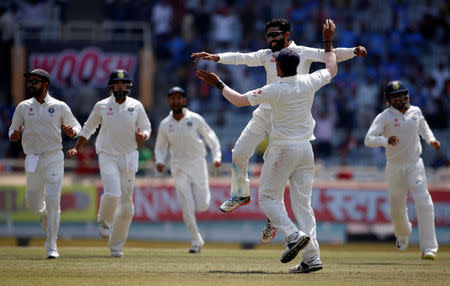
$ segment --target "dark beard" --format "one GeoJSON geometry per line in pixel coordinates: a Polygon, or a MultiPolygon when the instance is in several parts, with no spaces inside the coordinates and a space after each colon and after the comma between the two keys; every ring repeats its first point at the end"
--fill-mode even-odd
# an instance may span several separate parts
{"type": "Polygon", "coordinates": [[[393,107],[400,111],[401,111],[405,108],[406,104],[406,100],[402,102],[394,105],[392,104],[393,107]]]}
{"type": "Polygon", "coordinates": [[[33,98],[31,97],[39,98],[42,94],[43,89],[41,88],[42,89],[29,90],[31,89],[26,89],[26,92],[27,98],[33,98]]]}
{"type": "Polygon", "coordinates": [[[179,107],[181,108],[172,108],[172,113],[175,114],[182,114],[183,112],[183,107],[179,107]]]}
{"type": "Polygon", "coordinates": [[[122,99],[129,95],[130,94],[130,90],[119,90],[117,91],[113,91],[113,93],[114,97],[118,99],[122,99]]]}
{"type": "Polygon", "coordinates": [[[280,40],[276,41],[273,41],[270,43],[275,42],[278,44],[274,46],[273,46],[270,44],[269,46],[273,53],[279,51],[284,48],[284,39],[283,36],[280,40]]]}

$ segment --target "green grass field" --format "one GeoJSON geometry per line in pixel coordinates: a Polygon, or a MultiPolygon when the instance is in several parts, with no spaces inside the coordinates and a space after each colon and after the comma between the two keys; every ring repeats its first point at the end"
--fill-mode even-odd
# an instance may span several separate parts
{"type": "Polygon", "coordinates": [[[165,243],[128,241],[125,247],[125,257],[121,259],[111,258],[105,241],[97,240],[59,241],[60,258],[56,260],[44,260],[43,240],[33,240],[30,247],[15,247],[13,240],[0,241],[0,285],[147,285],[237,285],[255,286],[266,285],[435,285],[450,285],[450,246],[442,246],[435,261],[421,260],[418,246],[412,246],[405,252],[401,253],[396,250],[393,244],[379,243],[369,243],[321,246],[321,255],[324,266],[322,271],[306,274],[288,274],[288,267],[298,263],[298,258],[287,264],[282,264],[278,261],[282,251],[282,244],[258,245],[255,249],[241,250],[237,244],[207,244],[201,254],[187,254],[189,243],[165,243]]]}

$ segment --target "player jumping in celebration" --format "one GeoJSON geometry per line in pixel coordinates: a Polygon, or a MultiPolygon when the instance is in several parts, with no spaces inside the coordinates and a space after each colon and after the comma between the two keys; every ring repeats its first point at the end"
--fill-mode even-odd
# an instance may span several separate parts
{"type": "Polygon", "coordinates": [[[218,88],[226,99],[238,107],[268,103],[272,108],[273,113],[271,130],[268,149],[260,178],[259,195],[258,201],[261,208],[274,226],[280,229],[286,241],[286,248],[281,257],[281,263],[291,262],[304,247],[303,260],[297,265],[290,268],[290,273],[306,273],[323,269],[320,258],[319,247],[315,234],[316,223],[313,210],[311,206],[312,184],[315,171],[313,153],[310,141],[313,137],[314,123],[311,113],[311,109],[315,92],[330,81],[337,73],[336,56],[332,49],[332,40],[335,30],[335,26],[332,20],[327,19],[323,27],[322,35],[325,47],[324,60],[327,68],[309,74],[297,75],[298,65],[302,57],[293,49],[285,48],[273,55],[279,79],[261,88],[250,91],[244,94],[240,94],[224,84],[216,74],[201,70],[197,71],[197,76],[209,84],[218,88]],[[300,229],[291,221],[284,207],[283,200],[284,189],[289,179],[292,209],[300,229]]]}
{"type": "Polygon", "coordinates": [[[37,69],[25,74],[26,93],[30,98],[19,103],[14,113],[9,131],[9,137],[12,142],[17,142],[22,136],[22,144],[23,150],[26,155],[25,161],[26,183],[26,196],[25,201],[28,209],[32,212],[41,214],[41,225],[47,237],[46,241],[47,259],[53,259],[58,258],[57,239],[60,221],[60,200],[63,181],[64,167],[64,156],[62,148],[61,125],[66,135],[73,138],[80,132],[81,126],[75,118],[67,104],[50,96],[48,89],[50,82],[50,75],[42,69],[37,69]]]}
{"type": "MultiPolygon", "coordinates": [[[[210,54],[205,52],[193,53],[190,57],[195,57],[194,62],[196,62],[200,59],[214,61],[219,63],[237,65],[244,64],[248,66],[264,66],[266,72],[267,84],[272,83],[279,79],[276,68],[276,63],[273,59],[273,53],[287,47],[299,54],[301,60],[297,68],[297,74],[308,74],[312,62],[324,62],[324,50],[296,45],[290,38],[290,24],[287,20],[275,18],[266,23],[265,28],[266,40],[270,48],[248,53],[230,52],[215,54],[210,54]]],[[[270,134],[272,114],[271,106],[267,103],[262,103],[253,113],[252,117],[238,139],[232,151],[232,180],[230,194],[231,198],[223,203],[220,207],[221,211],[226,212],[230,212],[239,206],[250,203],[250,184],[247,171],[249,159],[258,145],[270,134]]],[[[348,60],[356,56],[365,57],[367,53],[364,47],[358,46],[354,48],[338,48],[334,49],[338,62],[348,60]]],[[[260,236],[261,243],[267,243],[271,241],[275,235],[276,229],[268,220],[264,229],[260,236]]]]}
{"type": "Polygon", "coordinates": [[[409,190],[415,203],[421,252],[424,259],[435,259],[438,248],[435,231],[434,208],[432,200],[427,188],[427,180],[424,165],[420,156],[422,151],[419,135],[432,147],[436,150],[440,150],[440,143],[433,134],[419,108],[409,104],[409,93],[405,85],[400,81],[390,81],[386,87],[385,92],[385,97],[389,107],[377,116],[370,127],[365,138],[365,145],[369,147],[385,147],[387,160],[385,172],[390,200],[390,215],[394,228],[394,233],[397,239],[396,244],[398,250],[403,251],[408,247],[408,237],[412,230],[407,211],[406,198],[409,190]]]}
{"type": "Polygon", "coordinates": [[[110,96],[96,103],[83,128],[74,148],[68,151],[68,157],[72,158],[76,156],[80,148],[101,125],[95,144],[99,160],[99,165],[104,188],[100,203],[97,219],[99,226],[99,233],[103,238],[107,238],[112,257],[123,258],[123,246],[127,240],[129,228],[131,224],[134,213],[133,197],[135,174],[138,170],[138,157],[137,144],[141,143],[150,137],[151,127],[148,117],[142,104],[137,100],[129,96],[132,86],[132,82],[126,70],[116,70],[110,73],[108,87],[110,96]]]}
{"type": "Polygon", "coordinates": [[[187,100],[184,90],[179,87],[172,87],[168,93],[168,104],[171,109],[170,113],[160,124],[155,149],[155,154],[158,172],[163,172],[168,146],[170,153],[170,169],[174,179],[177,197],[182,210],[183,219],[191,237],[192,245],[188,253],[200,253],[201,249],[204,244],[204,240],[199,232],[195,216],[195,211],[204,211],[208,209],[210,202],[211,196],[209,188],[207,164],[205,159],[206,153],[205,145],[200,136],[202,136],[211,150],[214,168],[220,167],[221,163],[221,153],[219,140],[214,132],[200,115],[189,110],[185,107],[187,100]]]}

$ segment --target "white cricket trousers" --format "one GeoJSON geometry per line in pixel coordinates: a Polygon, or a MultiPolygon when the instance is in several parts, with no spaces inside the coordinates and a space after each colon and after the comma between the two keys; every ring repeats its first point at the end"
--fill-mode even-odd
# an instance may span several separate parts
{"type": "Polygon", "coordinates": [[[39,156],[35,171],[32,173],[26,171],[26,205],[31,212],[40,214],[47,213],[48,216],[46,234],[47,236],[45,245],[48,253],[52,251],[57,251],[57,239],[60,221],[60,201],[64,170],[64,153],[60,150],[45,153],[39,156]]]}
{"type": "Polygon", "coordinates": [[[111,230],[111,234],[109,238],[108,245],[111,251],[123,251],[123,246],[127,239],[129,230],[134,214],[133,196],[135,176],[135,170],[127,168],[127,164],[126,155],[112,156],[102,152],[98,155],[99,159],[99,165],[104,188],[104,192],[101,198],[97,220],[97,222],[106,224],[111,230]]]}
{"type": "Polygon", "coordinates": [[[199,231],[195,215],[195,211],[205,212],[209,207],[211,198],[208,179],[208,171],[206,161],[203,157],[194,161],[182,163],[171,163],[171,172],[175,182],[177,198],[182,210],[182,214],[184,222],[191,236],[191,241],[193,246],[204,246],[204,241],[199,231]]]}
{"type": "Polygon", "coordinates": [[[310,241],[302,253],[304,260],[315,257],[319,258],[319,246],[316,237],[316,222],[313,210],[311,206],[312,187],[312,183],[315,171],[314,158],[311,144],[307,139],[301,142],[292,144],[279,144],[272,142],[265,154],[265,161],[260,178],[259,195],[258,201],[261,208],[270,220],[272,224],[279,228],[286,240],[291,235],[299,231],[296,226],[290,219],[284,207],[283,197],[286,184],[289,179],[290,185],[290,190],[291,204],[294,215],[298,223],[300,230],[310,236],[310,241]]]}
{"type": "Polygon", "coordinates": [[[427,181],[426,174],[423,162],[421,158],[417,162],[406,166],[396,166],[387,162],[385,170],[390,199],[390,215],[394,228],[394,234],[398,239],[407,238],[411,232],[411,227],[407,212],[407,192],[409,190],[414,201],[416,210],[420,244],[420,248],[422,252],[427,250],[437,252],[438,246],[435,230],[434,208],[432,200],[427,188],[427,181]]]}
{"type": "Polygon", "coordinates": [[[272,109],[265,109],[258,107],[253,113],[252,117],[242,132],[232,151],[232,181],[230,193],[230,196],[246,197],[250,195],[250,182],[248,178],[248,170],[249,160],[256,148],[270,133],[271,127],[272,113],[272,109]]]}

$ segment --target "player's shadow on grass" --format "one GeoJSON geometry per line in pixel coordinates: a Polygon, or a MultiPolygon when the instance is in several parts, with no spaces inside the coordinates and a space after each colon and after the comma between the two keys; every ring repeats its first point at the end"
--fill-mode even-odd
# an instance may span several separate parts
{"type": "Polygon", "coordinates": [[[211,270],[213,271],[209,271],[206,273],[214,274],[218,274],[222,273],[227,274],[282,274],[286,272],[276,272],[258,271],[229,271],[215,270],[211,270]]]}
{"type": "Polygon", "coordinates": [[[370,262],[364,263],[359,262],[355,263],[341,263],[339,264],[350,265],[402,265],[402,263],[394,263],[386,262],[388,263],[378,262],[370,262]]]}

